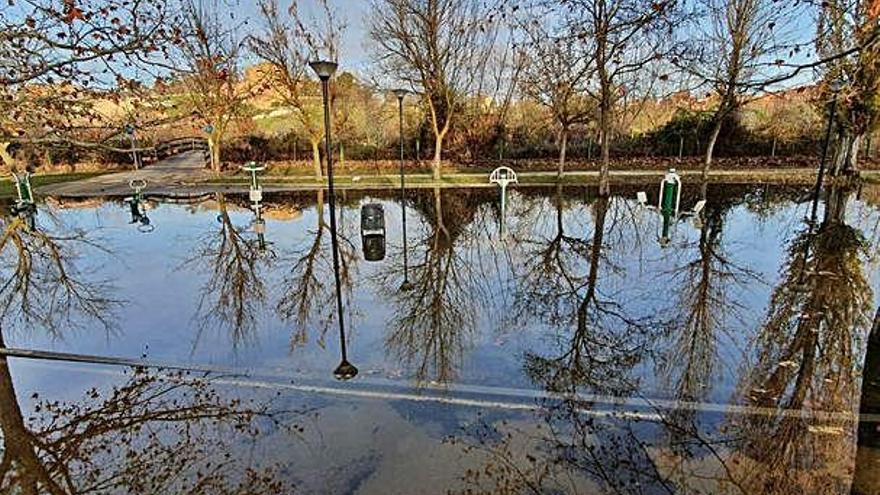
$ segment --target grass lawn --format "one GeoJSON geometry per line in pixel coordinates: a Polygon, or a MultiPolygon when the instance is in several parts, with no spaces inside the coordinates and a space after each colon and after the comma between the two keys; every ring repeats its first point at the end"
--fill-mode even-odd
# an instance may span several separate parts
{"type": "MultiPolygon", "coordinates": [[[[94,172],[81,172],[56,174],[36,175],[31,178],[31,185],[35,188],[44,185],[59,183],[89,178],[108,173],[111,173],[115,171],[96,171],[94,172]]],[[[15,186],[11,178],[0,179],[0,197],[9,197],[16,196],[15,186]]]]}

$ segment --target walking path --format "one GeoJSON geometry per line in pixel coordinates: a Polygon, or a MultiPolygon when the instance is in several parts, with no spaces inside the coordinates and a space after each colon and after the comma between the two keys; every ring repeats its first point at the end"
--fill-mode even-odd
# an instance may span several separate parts
{"type": "Polygon", "coordinates": [[[202,151],[187,151],[135,171],[129,171],[107,174],[76,181],[52,184],[37,188],[37,193],[46,196],[69,197],[120,196],[130,195],[132,191],[130,184],[131,180],[142,180],[146,182],[145,194],[158,193],[172,193],[178,189],[183,192],[210,178],[211,174],[205,167],[204,155],[202,151]]]}
{"type": "MultiPolygon", "coordinates": [[[[108,174],[81,180],[47,185],[37,188],[37,193],[44,196],[65,197],[127,196],[133,193],[129,182],[136,178],[146,181],[143,195],[183,199],[199,197],[216,192],[239,193],[248,191],[249,178],[244,175],[215,176],[206,168],[202,151],[190,151],[175,156],[139,170],[108,174]]],[[[791,168],[787,169],[725,170],[710,170],[709,178],[712,183],[776,183],[809,184],[815,182],[816,170],[811,168],[791,168]]],[[[406,188],[493,187],[486,173],[447,173],[439,180],[433,180],[429,174],[406,174],[406,188]]],[[[308,176],[272,176],[271,172],[261,179],[264,192],[280,192],[326,188],[326,178],[318,179],[308,176]]],[[[349,175],[336,177],[335,184],[338,189],[370,189],[400,187],[399,175],[391,173],[382,175],[349,175]]],[[[661,170],[619,170],[609,172],[612,184],[637,184],[652,183],[660,179],[665,172],[661,170]]],[[[548,171],[540,172],[522,172],[518,174],[520,186],[551,186],[557,184],[557,173],[548,171]]],[[[564,174],[563,183],[570,185],[592,185],[598,182],[598,171],[571,171],[564,174]]],[[[678,172],[688,183],[699,179],[699,170],[683,170],[678,172]]],[[[861,176],[870,181],[880,181],[880,172],[864,171],[861,176]]]]}

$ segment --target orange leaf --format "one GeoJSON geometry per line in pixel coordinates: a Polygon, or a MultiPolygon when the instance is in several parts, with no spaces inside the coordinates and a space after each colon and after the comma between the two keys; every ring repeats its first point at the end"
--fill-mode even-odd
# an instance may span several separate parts
{"type": "Polygon", "coordinates": [[[874,0],[873,3],[869,9],[869,16],[871,19],[875,19],[880,16],[880,0],[874,0]]]}

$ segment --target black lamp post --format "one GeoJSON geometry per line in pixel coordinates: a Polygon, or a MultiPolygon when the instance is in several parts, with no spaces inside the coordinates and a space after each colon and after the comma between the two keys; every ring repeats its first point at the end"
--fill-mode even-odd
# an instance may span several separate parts
{"type": "Polygon", "coordinates": [[[814,191],[813,201],[810,218],[811,226],[816,220],[817,208],[824,177],[827,157],[836,112],[837,100],[839,94],[844,84],[839,80],[835,80],[829,85],[832,92],[832,99],[827,128],[823,145],[819,171],[814,191]]]}
{"type": "Polygon", "coordinates": [[[334,271],[339,328],[340,333],[341,361],[337,368],[333,371],[335,377],[340,380],[347,380],[355,377],[358,372],[357,368],[347,361],[346,340],[340,278],[337,231],[335,207],[335,197],[333,177],[333,169],[330,121],[329,96],[329,80],[337,70],[336,62],[318,60],[309,64],[321,81],[322,87],[325,134],[325,152],[327,164],[331,236],[333,267],[334,271]]]}
{"type": "Polygon", "coordinates": [[[404,258],[404,281],[399,290],[406,291],[412,289],[412,285],[408,279],[408,250],[407,239],[406,216],[406,197],[404,167],[405,157],[403,121],[403,101],[408,92],[406,89],[397,89],[393,91],[398,100],[399,114],[399,129],[400,151],[400,177],[401,191],[400,200],[402,215],[403,256],[404,258]]]}

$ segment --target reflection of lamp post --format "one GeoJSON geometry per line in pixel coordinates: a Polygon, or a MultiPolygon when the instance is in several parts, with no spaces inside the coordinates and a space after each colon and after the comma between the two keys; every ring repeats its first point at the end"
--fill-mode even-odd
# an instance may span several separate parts
{"type": "Polygon", "coordinates": [[[813,201],[810,218],[810,224],[814,223],[816,219],[818,200],[821,190],[824,177],[827,157],[834,121],[838,96],[844,84],[839,80],[835,80],[829,85],[832,92],[832,99],[827,128],[822,150],[820,166],[814,192],[813,201]]]}
{"type": "Polygon", "coordinates": [[[341,380],[347,380],[356,376],[358,372],[357,368],[348,362],[347,358],[342,297],[341,290],[335,205],[335,194],[334,190],[330,122],[329,97],[329,80],[337,70],[337,63],[329,61],[314,61],[309,64],[321,81],[322,87],[325,134],[325,150],[327,166],[331,237],[333,266],[335,280],[341,351],[341,362],[334,371],[334,376],[341,380]]]}
{"type": "Polygon", "coordinates": [[[404,281],[399,289],[406,291],[410,290],[412,286],[408,279],[408,264],[406,218],[406,197],[404,167],[405,158],[403,119],[403,101],[408,91],[404,89],[397,89],[393,91],[398,100],[399,112],[399,129],[400,151],[400,172],[401,194],[400,201],[401,205],[402,217],[403,253],[404,261],[404,281]]]}

